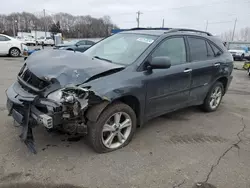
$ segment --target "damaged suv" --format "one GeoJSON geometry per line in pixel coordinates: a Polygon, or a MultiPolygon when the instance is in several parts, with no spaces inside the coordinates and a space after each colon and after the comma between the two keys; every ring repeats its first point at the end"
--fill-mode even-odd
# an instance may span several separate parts
{"type": "Polygon", "coordinates": [[[100,153],[112,151],[125,146],[131,141],[137,127],[143,124],[150,119],[178,109],[194,105],[201,105],[207,112],[216,111],[232,79],[233,59],[231,55],[220,41],[209,33],[200,31],[184,29],[154,30],[141,29],[122,32],[111,36],[101,41],[90,48],[84,54],[76,52],[55,50],[38,51],[28,58],[18,74],[16,82],[7,89],[7,107],[10,115],[21,125],[23,130],[20,137],[34,153],[35,151],[32,129],[37,125],[41,125],[49,129],[61,129],[73,134],[86,134],[93,148],[100,153]]]}

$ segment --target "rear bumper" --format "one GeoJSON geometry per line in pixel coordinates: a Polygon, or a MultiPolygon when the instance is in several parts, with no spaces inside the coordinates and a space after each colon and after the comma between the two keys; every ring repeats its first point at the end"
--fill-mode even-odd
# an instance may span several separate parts
{"type": "Polygon", "coordinates": [[[20,125],[24,124],[26,118],[30,122],[28,122],[30,126],[38,125],[42,125],[49,129],[61,124],[62,124],[62,112],[59,110],[63,108],[60,105],[46,99],[40,99],[38,95],[30,93],[23,89],[19,83],[17,82],[16,82],[10,86],[7,90],[6,92],[7,98],[7,103],[6,105],[10,115],[14,118],[14,120],[20,124],[20,125]],[[29,116],[25,118],[26,114],[29,114],[29,116]],[[56,109],[56,112],[53,111],[56,109]]]}

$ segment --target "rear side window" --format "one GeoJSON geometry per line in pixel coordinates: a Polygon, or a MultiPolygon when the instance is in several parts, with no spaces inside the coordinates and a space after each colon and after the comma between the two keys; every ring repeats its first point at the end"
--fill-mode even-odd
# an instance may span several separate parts
{"type": "Polygon", "coordinates": [[[210,57],[211,58],[215,56],[213,55],[215,55],[211,46],[207,41],[206,43],[207,49],[207,53],[208,59],[210,57]]]}
{"type": "Polygon", "coordinates": [[[86,44],[89,45],[93,45],[95,43],[91,41],[86,41],[86,44]]]}
{"type": "Polygon", "coordinates": [[[215,56],[218,56],[222,54],[222,51],[214,45],[211,43],[210,44],[214,52],[215,56]]]}
{"type": "Polygon", "coordinates": [[[188,37],[189,47],[190,47],[191,59],[193,61],[197,61],[204,60],[208,59],[208,53],[206,41],[202,39],[198,38],[188,37]]]}

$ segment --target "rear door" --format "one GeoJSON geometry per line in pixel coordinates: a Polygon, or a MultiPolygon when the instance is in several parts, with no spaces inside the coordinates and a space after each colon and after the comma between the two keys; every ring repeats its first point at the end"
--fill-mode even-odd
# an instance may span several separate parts
{"type": "Polygon", "coordinates": [[[190,54],[190,58],[192,70],[192,78],[190,94],[190,98],[191,102],[200,102],[203,100],[207,93],[210,85],[213,81],[216,76],[219,72],[220,62],[217,62],[216,57],[210,42],[205,38],[201,37],[192,36],[188,36],[187,38],[189,47],[190,54]]]}
{"type": "Polygon", "coordinates": [[[183,107],[188,103],[189,97],[191,78],[191,70],[190,63],[187,62],[187,58],[186,44],[183,36],[175,36],[170,38],[165,39],[155,50],[152,54],[152,58],[154,57],[165,56],[169,57],[171,61],[171,67],[167,69],[153,69],[151,74],[150,74],[145,77],[147,85],[146,106],[146,115],[148,119],[152,118],[173,110],[183,107]]]}

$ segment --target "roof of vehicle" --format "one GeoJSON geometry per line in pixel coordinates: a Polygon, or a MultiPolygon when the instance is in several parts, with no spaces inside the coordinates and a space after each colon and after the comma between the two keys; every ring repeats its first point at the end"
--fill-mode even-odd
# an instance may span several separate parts
{"type": "Polygon", "coordinates": [[[170,28],[133,28],[133,29],[125,31],[120,32],[123,33],[128,33],[141,34],[152,35],[159,36],[164,34],[179,33],[181,32],[181,34],[191,34],[198,35],[202,34],[208,36],[213,36],[209,33],[204,31],[202,31],[191,29],[173,28],[174,29],[170,28]]]}
{"type": "Polygon", "coordinates": [[[4,34],[0,34],[1,36],[10,37],[10,36],[4,34]]]}

